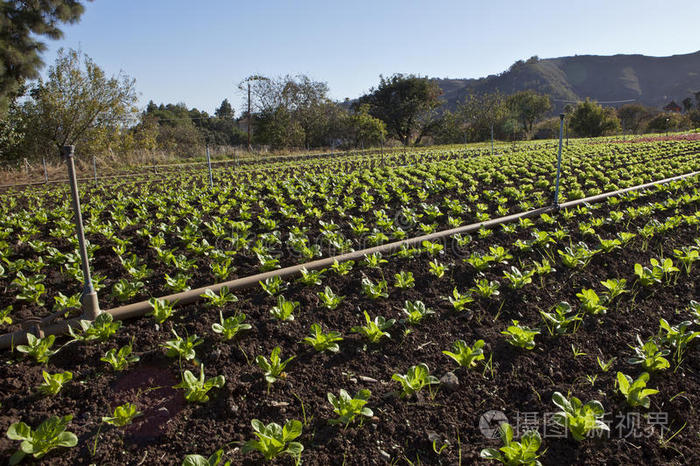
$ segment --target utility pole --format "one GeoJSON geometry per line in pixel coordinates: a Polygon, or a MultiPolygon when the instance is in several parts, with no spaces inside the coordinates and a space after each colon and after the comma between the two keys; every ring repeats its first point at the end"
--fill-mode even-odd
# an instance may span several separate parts
{"type": "Polygon", "coordinates": [[[248,102],[247,125],[247,141],[248,151],[251,152],[251,87],[249,81],[247,86],[248,98],[248,102]]]}

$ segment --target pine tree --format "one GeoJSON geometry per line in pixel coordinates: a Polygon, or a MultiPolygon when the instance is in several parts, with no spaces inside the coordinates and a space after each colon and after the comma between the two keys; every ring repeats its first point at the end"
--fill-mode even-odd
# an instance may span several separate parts
{"type": "Polygon", "coordinates": [[[54,40],[62,38],[62,32],[59,28],[60,23],[74,23],[78,21],[84,10],[81,0],[3,0],[0,4],[0,80],[0,118],[4,117],[12,100],[20,91],[25,80],[38,77],[38,72],[43,64],[40,55],[46,48],[45,44],[36,38],[42,35],[54,40]]]}

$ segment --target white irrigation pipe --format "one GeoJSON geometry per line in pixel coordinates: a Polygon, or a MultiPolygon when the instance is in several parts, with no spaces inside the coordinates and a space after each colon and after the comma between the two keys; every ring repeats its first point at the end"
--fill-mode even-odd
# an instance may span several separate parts
{"type": "MultiPolygon", "coordinates": [[[[377,252],[388,253],[399,249],[404,245],[412,245],[443,238],[460,233],[466,233],[489,227],[543,214],[561,209],[599,201],[628,192],[635,191],[699,175],[700,171],[690,173],[584,198],[563,203],[557,207],[549,206],[529,211],[420,236],[310,262],[203,287],[161,297],[177,306],[187,305],[201,300],[201,296],[207,289],[217,292],[226,285],[231,291],[243,289],[255,286],[260,282],[272,277],[285,277],[299,273],[302,268],[311,270],[329,267],[336,261],[341,262],[363,258],[365,255],[377,252]]],[[[50,318],[38,324],[34,328],[20,330],[0,336],[0,349],[5,349],[26,343],[26,333],[31,332],[41,336],[66,334],[69,325],[75,327],[80,319],[85,317],[80,317],[51,324],[50,318]]],[[[152,310],[148,301],[142,301],[101,312],[108,312],[117,320],[121,320],[143,316],[152,310]]]]}

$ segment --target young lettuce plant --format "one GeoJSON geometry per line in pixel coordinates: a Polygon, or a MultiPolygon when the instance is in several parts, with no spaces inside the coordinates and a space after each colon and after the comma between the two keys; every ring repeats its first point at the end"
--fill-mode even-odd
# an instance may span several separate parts
{"type": "Polygon", "coordinates": [[[363,311],[366,323],[365,325],[352,327],[351,331],[362,335],[369,340],[370,343],[378,343],[382,337],[391,338],[390,334],[384,330],[390,328],[395,323],[395,319],[386,320],[383,316],[376,316],[373,321],[367,312],[368,311],[363,311]]]}
{"type": "Polygon", "coordinates": [[[575,332],[583,319],[580,314],[574,314],[570,305],[566,302],[561,302],[554,308],[553,312],[545,312],[540,309],[540,314],[551,336],[552,335],[562,335],[567,333],[572,325],[574,326],[572,332],[575,332]]]}
{"type": "Polygon", "coordinates": [[[569,400],[559,392],[555,392],[552,397],[552,402],[561,410],[554,414],[553,420],[557,424],[569,430],[575,440],[580,441],[584,439],[588,434],[594,431],[609,431],[609,427],[602,419],[605,413],[605,411],[601,403],[597,401],[590,401],[584,405],[578,398],[573,397],[569,400]]]}
{"type": "Polygon", "coordinates": [[[434,311],[426,307],[422,301],[416,301],[414,302],[406,300],[403,310],[404,314],[407,316],[407,321],[411,324],[415,325],[418,324],[427,316],[435,313],[434,311]]]}
{"type": "Polygon", "coordinates": [[[221,463],[223,458],[224,452],[223,448],[218,450],[208,457],[208,458],[198,454],[192,454],[186,455],[183,461],[182,466],[231,466],[230,460],[225,462],[226,463],[221,463]]]}
{"type": "Polygon", "coordinates": [[[327,333],[323,333],[322,328],[320,324],[315,323],[311,325],[311,331],[312,335],[309,337],[305,337],[303,341],[313,347],[317,352],[325,351],[329,351],[336,354],[340,348],[337,342],[343,340],[342,336],[339,332],[331,331],[327,333]]]}
{"type": "Polygon", "coordinates": [[[318,285],[322,285],[322,277],[326,270],[319,270],[309,271],[304,267],[300,268],[301,277],[297,280],[301,283],[308,286],[318,285]]]}
{"type": "Polygon", "coordinates": [[[254,451],[260,452],[266,460],[271,460],[283,454],[291,455],[295,460],[297,465],[301,463],[301,455],[304,448],[301,443],[292,441],[301,436],[302,430],[302,423],[297,420],[288,420],[283,427],[278,424],[273,422],[265,425],[257,419],[253,419],[251,422],[257,440],[250,440],[246,442],[242,450],[243,453],[254,451]]]}
{"type": "Polygon", "coordinates": [[[362,278],[361,286],[364,294],[368,296],[371,299],[377,299],[381,297],[388,298],[387,284],[386,280],[381,280],[375,284],[367,277],[362,278]]]}
{"type": "Polygon", "coordinates": [[[446,272],[448,269],[447,265],[440,263],[435,259],[429,263],[429,273],[430,273],[439,279],[444,277],[446,272]]]}
{"type": "Polygon", "coordinates": [[[696,325],[700,325],[700,303],[694,300],[691,300],[690,303],[689,307],[693,320],[693,321],[696,325]]]}
{"type": "Polygon", "coordinates": [[[410,397],[425,387],[430,385],[439,384],[437,377],[430,375],[427,364],[421,363],[410,367],[405,375],[396,373],[392,375],[392,379],[400,383],[402,390],[400,396],[402,398],[410,397]]]}
{"type": "Polygon", "coordinates": [[[346,428],[351,423],[359,416],[362,420],[361,416],[368,417],[373,417],[373,411],[369,408],[365,406],[368,402],[371,395],[370,391],[365,389],[358,391],[355,397],[351,397],[345,389],[340,389],[339,396],[336,397],[333,393],[327,393],[327,397],[333,408],[334,413],[340,417],[328,421],[332,424],[344,424],[346,428]]]}
{"type": "Polygon", "coordinates": [[[700,336],[700,331],[689,331],[688,328],[693,323],[689,321],[684,321],[672,327],[664,318],[660,319],[659,338],[662,344],[670,346],[674,349],[674,359],[679,366],[682,361],[685,353],[690,342],[697,337],[700,336]]]}
{"type": "Polygon", "coordinates": [[[31,455],[36,459],[41,458],[53,449],[60,447],[75,447],[78,441],[77,436],[71,432],[67,432],[66,428],[72,419],[72,414],[61,417],[54,416],[46,420],[35,430],[23,422],[18,422],[13,424],[9,427],[6,435],[9,439],[14,440],[21,441],[20,449],[9,459],[9,465],[15,465],[21,462],[26,455],[31,455]]]}
{"type": "Polygon", "coordinates": [[[576,295],[579,299],[581,304],[581,308],[585,313],[589,313],[593,315],[603,314],[607,311],[607,307],[603,305],[601,299],[594,290],[590,289],[582,289],[581,292],[576,295]]]}
{"type": "Polygon", "coordinates": [[[519,325],[519,321],[515,320],[512,320],[512,325],[507,328],[507,330],[500,332],[509,337],[507,341],[512,345],[529,350],[533,349],[535,345],[534,337],[540,333],[539,329],[531,329],[528,327],[519,325]]]}
{"type": "Polygon", "coordinates": [[[279,276],[275,276],[267,279],[263,282],[259,282],[262,288],[268,295],[273,296],[277,295],[286,289],[286,285],[283,281],[279,276]]]}
{"type": "Polygon", "coordinates": [[[210,307],[222,308],[228,304],[233,303],[238,301],[238,298],[234,294],[230,292],[228,286],[224,286],[220,289],[218,294],[213,292],[211,289],[207,289],[201,296],[207,299],[206,305],[210,307]]]}
{"type": "Polygon", "coordinates": [[[326,286],[323,292],[319,292],[318,295],[322,305],[326,308],[330,310],[334,310],[338,307],[345,297],[335,294],[329,286],[326,286]]]}
{"type": "Polygon", "coordinates": [[[484,340],[477,340],[472,347],[469,347],[464,340],[456,340],[453,345],[455,352],[446,351],[442,351],[442,353],[453,359],[462,367],[471,368],[475,367],[478,361],[485,359],[483,348],[485,344],[484,340]]]}
{"type": "Polygon", "coordinates": [[[415,285],[415,280],[411,271],[401,271],[395,275],[395,282],[394,287],[402,289],[413,288],[415,285]]]}
{"type": "Polygon", "coordinates": [[[535,430],[526,431],[522,436],[519,443],[513,440],[514,433],[512,427],[507,422],[503,422],[499,426],[498,430],[504,446],[499,449],[487,448],[481,450],[480,455],[481,458],[500,462],[507,466],[525,465],[528,466],[541,466],[541,462],[538,459],[541,455],[536,454],[541,444],[541,435],[535,430]]]}
{"type": "Polygon", "coordinates": [[[56,395],[62,388],[64,384],[73,378],[72,372],[66,371],[61,373],[51,374],[42,370],[42,374],[44,382],[39,385],[37,389],[41,394],[48,396],[56,395]]]}
{"type": "Polygon", "coordinates": [[[294,321],[294,312],[299,306],[299,302],[286,300],[281,294],[278,298],[277,306],[270,309],[270,313],[276,318],[282,321],[294,321]]]}
{"type": "Polygon", "coordinates": [[[241,332],[252,328],[250,324],[242,323],[246,320],[246,315],[242,313],[238,313],[235,315],[224,319],[222,311],[219,311],[220,318],[220,322],[212,324],[212,330],[216,333],[222,335],[227,342],[234,338],[241,332]]]}
{"type": "Polygon", "coordinates": [[[143,414],[131,403],[126,403],[126,404],[118,406],[114,409],[112,416],[102,417],[102,422],[118,427],[123,427],[132,423],[133,419],[143,414]]]}
{"type": "Polygon", "coordinates": [[[137,356],[132,354],[133,346],[133,339],[130,343],[117,350],[115,348],[108,350],[100,360],[110,364],[115,371],[124,371],[130,363],[138,362],[141,359],[137,356]]]}
{"type": "Polygon", "coordinates": [[[473,302],[474,300],[471,295],[471,293],[466,293],[462,294],[456,288],[453,289],[452,297],[447,298],[452,305],[455,311],[462,311],[467,310],[469,304],[473,302]]]}
{"type": "Polygon", "coordinates": [[[611,303],[614,299],[622,294],[627,293],[626,285],[627,281],[626,279],[610,279],[603,281],[600,282],[607,290],[607,301],[611,303]]]}
{"type": "Polygon", "coordinates": [[[632,348],[634,352],[634,356],[628,359],[628,363],[633,364],[640,364],[645,371],[653,372],[669,368],[671,363],[664,357],[670,354],[670,350],[664,348],[660,348],[652,338],[646,342],[641,341],[641,336],[637,335],[637,341],[638,345],[632,348]]]}
{"type": "Polygon", "coordinates": [[[489,299],[500,294],[499,289],[500,285],[498,281],[490,281],[485,278],[477,280],[474,287],[470,289],[472,293],[482,298],[489,299]]]}
{"type": "Polygon", "coordinates": [[[339,263],[336,259],[332,265],[331,264],[331,269],[336,273],[341,276],[346,275],[351,271],[353,266],[355,262],[351,260],[339,263]]]}
{"type": "Polygon", "coordinates": [[[38,338],[31,333],[27,333],[27,345],[19,345],[16,347],[17,351],[24,353],[34,358],[37,363],[44,363],[48,362],[49,358],[57,353],[59,351],[51,349],[55,341],[55,335],[50,335],[44,338],[38,338]]]}
{"type": "Polygon", "coordinates": [[[205,379],[204,370],[204,365],[200,363],[200,377],[196,378],[189,370],[185,370],[182,376],[182,381],[173,388],[183,388],[185,391],[185,399],[189,402],[205,403],[209,400],[209,396],[207,394],[213,387],[220,388],[225,384],[225,379],[223,375],[221,375],[207,379],[205,379]]]}
{"type": "Polygon", "coordinates": [[[114,321],[111,313],[103,312],[96,317],[94,321],[84,320],[80,320],[79,323],[82,331],[78,335],[69,325],[68,331],[75,341],[94,341],[105,342],[120,329],[122,325],[121,321],[114,321]]]}
{"type": "Polygon", "coordinates": [[[172,316],[173,312],[173,308],[174,304],[169,303],[168,301],[163,299],[153,298],[149,299],[149,303],[153,310],[146,315],[153,315],[157,324],[161,324],[170,317],[172,316]]]}
{"type": "Polygon", "coordinates": [[[511,265],[511,272],[504,271],[504,276],[509,282],[509,287],[516,290],[522,288],[526,285],[532,283],[532,277],[535,272],[534,270],[528,271],[524,273],[520,271],[517,267],[511,265]]]}
{"type": "Polygon", "coordinates": [[[161,346],[166,349],[166,356],[175,358],[175,356],[188,361],[193,360],[196,356],[195,350],[194,348],[204,342],[196,334],[187,336],[186,340],[178,335],[173,328],[172,332],[176,338],[167,341],[161,346]]]}
{"type": "Polygon", "coordinates": [[[654,389],[647,389],[646,385],[649,379],[649,374],[645,372],[643,373],[635,380],[621,372],[617,372],[617,383],[620,393],[626,398],[627,404],[631,407],[643,406],[645,408],[650,408],[650,401],[649,396],[656,394],[660,391],[654,389]]]}
{"type": "Polygon", "coordinates": [[[261,355],[257,356],[255,360],[259,368],[263,370],[265,380],[268,385],[268,391],[270,386],[280,378],[285,376],[284,371],[289,362],[291,362],[296,356],[292,356],[283,362],[280,356],[281,352],[281,348],[278,346],[273,349],[269,360],[265,357],[261,355]]]}

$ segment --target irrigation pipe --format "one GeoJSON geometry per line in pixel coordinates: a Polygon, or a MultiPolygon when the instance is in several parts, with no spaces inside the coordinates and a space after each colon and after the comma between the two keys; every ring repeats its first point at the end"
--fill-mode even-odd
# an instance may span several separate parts
{"type": "MultiPolygon", "coordinates": [[[[216,293],[224,286],[233,291],[251,287],[269,278],[277,276],[281,278],[299,273],[302,268],[312,270],[329,267],[336,261],[341,262],[360,259],[375,252],[387,253],[398,250],[404,245],[413,245],[440,239],[460,233],[469,233],[477,230],[515,221],[587,203],[592,203],[625,193],[700,175],[700,170],[690,173],[584,198],[561,203],[559,207],[549,206],[493,219],[416,237],[309,262],[203,287],[161,297],[177,306],[187,305],[202,300],[201,295],[208,289],[216,293]]],[[[0,335],[0,349],[5,349],[26,343],[27,332],[42,336],[66,334],[69,326],[75,327],[84,316],[71,319],[45,325],[46,319],[40,323],[33,322],[34,327],[0,335]]],[[[111,314],[116,321],[144,316],[153,309],[147,300],[104,311],[111,314]]]]}

